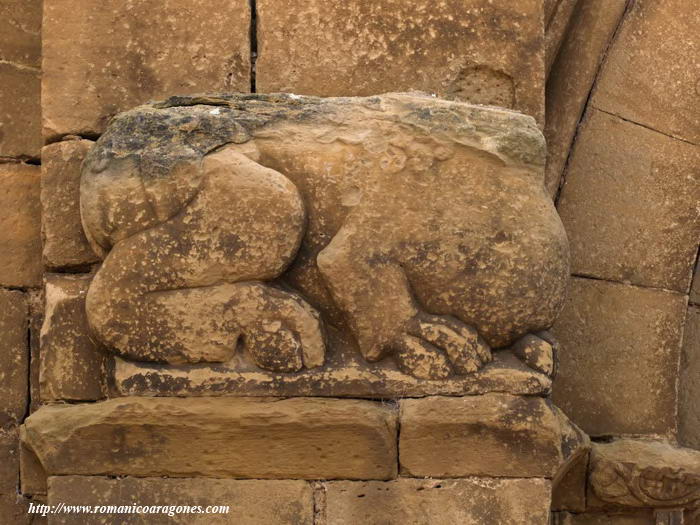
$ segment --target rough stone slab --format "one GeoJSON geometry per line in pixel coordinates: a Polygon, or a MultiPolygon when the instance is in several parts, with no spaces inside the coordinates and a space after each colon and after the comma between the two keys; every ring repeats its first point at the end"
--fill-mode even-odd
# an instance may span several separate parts
{"type": "Polygon", "coordinates": [[[575,460],[570,462],[569,466],[552,488],[552,510],[579,512],[584,512],[586,509],[586,498],[587,480],[589,459],[590,453],[580,454],[575,460]]]}
{"type": "MultiPolygon", "coordinates": [[[[207,525],[212,523],[243,525],[312,525],[314,509],[312,489],[307,482],[299,480],[249,480],[134,478],[115,479],[93,476],[59,476],[49,478],[49,504],[84,505],[130,505],[134,503],[149,506],[157,505],[168,506],[228,506],[230,512],[206,515],[188,514],[177,514],[171,517],[166,514],[101,514],[99,523],[106,525],[139,524],[180,524],[207,525]]],[[[51,516],[50,524],[71,525],[82,525],[88,522],[85,515],[66,515],[62,516],[51,516]]]]}
{"type": "Polygon", "coordinates": [[[589,487],[587,500],[589,508],[616,507],[626,507],[666,509],[700,509],[700,451],[692,449],[673,446],[667,442],[636,439],[619,439],[608,443],[597,443],[592,446],[588,483],[589,487]]]}
{"type": "MultiPolygon", "coordinates": [[[[41,259],[41,239],[40,228],[41,220],[40,197],[40,167],[26,164],[8,163],[0,165],[0,245],[2,249],[0,253],[0,286],[17,287],[36,287],[40,285],[43,270],[41,259]]],[[[4,84],[0,93],[6,92],[4,84]]],[[[4,121],[0,116],[0,121],[4,121]]]]}
{"type": "Polygon", "coordinates": [[[45,497],[47,493],[47,475],[41,464],[33,451],[28,448],[25,442],[21,441],[19,444],[19,462],[20,484],[20,493],[25,496],[36,497],[45,497]]]}
{"type": "Polygon", "coordinates": [[[689,306],[685,323],[681,356],[679,399],[679,440],[683,445],[700,450],[700,307],[689,306]]]}
{"type": "Polygon", "coordinates": [[[14,525],[20,525],[39,524],[39,521],[32,521],[32,516],[27,513],[28,507],[28,501],[17,494],[0,494],[0,516],[4,520],[3,523],[14,525]]]}
{"type": "Polygon", "coordinates": [[[697,62],[698,46],[698,35],[700,31],[700,10],[685,0],[639,0],[633,5],[609,54],[592,99],[594,106],[664,133],[685,139],[696,144],[700,144],[700,113],[697,109],[700,87],[697,62]]]}
{"type": "Polygon", "coordinates": [[[368,401],[301,398],[278,400],[269,399],[175,398],[121,398],[98,403],[68,406],[44,406],[27,419],[24,426],[23,440],[34,451],[49,475],[121,475],[186,477],[199,476],[245,478],[339,479],[387,479],[396,476],[396,413],[390,406],[368,401]]]}
{"type": "Polygon", "coordinates": [[[677,378],[682,326],[686,307],[686,297],[675,293],[589,279],[572,278],[568,298],[563,311],[552,330],[562,349],[559,353],[559,373],[554,383],[553,400],[575,423],[592,436],[616,434],[670,434],[676,431],[677,378]]]}
{"type": "Polygon", "coordinates": [[[0,157],[12,157],[26,159],[39,157],[41,145],[41,139],[40,118],[41,114],[40,99],[40,73],[38,69],[0,62],[0,76],[2,80],[3,88],[0,92],[0,157]]]}
{"type": "Polygon", "coordinates": [[[329,345],[325,370],[311,369],[293,374],[276,373],[250,367],[238,357],[228,364],[177,366],[141,363],[115,358],[113,381],[117,395],[182,396],[302,396],[380,398],[418,397],[429,395],[476,395],[491,392],[503,392],[519,395],[547,395],[551,387],[551,379],[529,368],[508,351],[495,353],[494,361],[475,374],[444,380],[429,380],[417,379],[400,371],[393,362],[368,363],[362,359],[354,349],[329,345]]]}
{"type": "Polygon", "coordinates": [[[256,67],[257,90],[261,92],[283,91],[324,96],[368,95],[399,91],[419,90],[478,103],[510,107],[533,116],[542,124],[544,104],[544,46],[543,9],[542,0],[507,1],[469,0],[420,1],[346,2],[342,0],[316,0],[305,2],[302,10],[294,0],[259,0],[257,4],[258,56],[256,67]]]}
{"type": "Polygon", "coordinates": [[[579,134],[567,172],[558,207],[570,239],[572,273],[645,286],[663,288],[687,293],[700,236],[700,171],[696,169],[700,162],[700,148],[671,138],[596,110],[590,112],[579,134]]]}
{"type": "Polygon", "coordinates": [[[120,0],[46,0],[44,8],[43,72],[42,80],[43,133],[46,140],[67,134],[87,136],[101,133],[109,119],[118,112],[158,97],[207,91],[248,91],[250,87],[249,4],[244,0],[169,0],[161,2],[124,2],[120,0]]]}
{"type": "Polygon", "coordinates": [[[19,477],[19,434],[17,426],[4,429],[0,429],[0,495],[13,495],[17,493],[19,477]]]}
{"type": "Polygon", "coordinates": [[[546,122],[544,130],[548,154],[545,175],[547,189],[551,196],[556,194],[575,133],[599,67],[611,38],[625,10],[626,0],[579,0],[547,80],[546,91],[546,122]]]}
{"type": "Polygon", "coordinates": [[[27,407],[29,352],[27,342],[27,314],[28,310],[26,294],[16,291],[0,289],[0,427],[21,422],[27,407]]]}
{"type": "Polygon", "coordinates": [[[566,417],[546,400],[535,397],[519,397],[501,394],[457,398],[437,397],[401,400],[400,405],[400,459],[402,472],[413,477],[456,477],[479,476],[556,478],[567,464],[589,448],[588,438],[568,421],[566,417]]]}
{"type": "Polygon", "coordinates": [[[42,217],[43,259],[46,266],[52,269],[84,266],[98,261],[87,240],[82,226],[80,214],[80,176],[82,163],[93,142],[88,140],[69,140],[48,145],[42,149],[42,167],[41,190],[42,217]]]}
{"type": "Polygon", "coordinates": [[[435,479],[424,480],[412,479],[402,479],[386,482],[333,482],[325,484],[326,494],[325,525],[408,525],[428,524],[435,525],[474,525],[497,524],[541,525],[549,522],[550,481],[542,479],[507,479],[470,478],[445,480],[435,479]]]}
{"type": "Polygon", "coordinates": [[[41,354],[40,363],[40,394],[42,402],[61,400],[97,400],[105,397],[106,393],[105,381],[107,356],[103,349],[93,342],[85,315],[85,298],[92,275],[47,274],[45,289],[46,311],[40,335],[41,354]]]}
{"type": "Polygon", "coordinates": [[[41,59],[41,34],[42,0],[4,0],[0,5],[0,60],[28,66],[40,67],[41,59]]]}
{"type": "Polygon", "coordinates": [[[563,513],[555,513],[553,525],[658,525],[652,510],[644,510],[642,511],[631,511],[594,512],[579,514],[563,513]]]}

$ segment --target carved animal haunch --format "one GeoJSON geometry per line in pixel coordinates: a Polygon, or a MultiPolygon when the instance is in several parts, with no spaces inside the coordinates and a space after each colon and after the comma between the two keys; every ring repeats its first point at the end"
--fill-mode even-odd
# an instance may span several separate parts
{"type": "Polygon", "coordinates": [[[519,354],[534,366],[551,373],[551,358],[538,351],[544,340],[528,335],[550,327],[561,308],[568,274],[568,244],[561,222],[543,186],[544,141],[532,118],[499,108],[473,106],[415,94],[394,94],[364,98],[317,98],[292,95],[228,95],[205,97],[174,97],[165,102],[143,106],[117,116],[88,156],[83,169],[80,200],[84,227],[95,250],[106,257],[89,290],[85,309],[93,332],[117,354],[134,360],[172,363],[224,362],[241,346],[260,368],[289,372],[324,364],[324,323],[353,336],[362,355],[371,362],[392,355],[401,370],[419,377],[438,378],[474,372],[491,359],[491,348],[503,348],[521,339],[519,354]]]}

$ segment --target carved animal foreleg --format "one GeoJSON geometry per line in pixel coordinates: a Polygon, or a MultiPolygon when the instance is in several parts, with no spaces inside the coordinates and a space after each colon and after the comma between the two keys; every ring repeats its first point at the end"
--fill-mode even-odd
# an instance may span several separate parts
{"type": "Polygon", "coordinates": [[[433,379],[444,378],[454,373],[463,374],[474,372],[491,359],[490,350],[475,330],[453,317],[430,315],[420,310],[412,295],[407,277],[401,265],[389,256],[367,251],[367,234],[373,230],[358,230],[345,227],[341,230],[327,247],[319,254],[317,263],[337,304],[346,314],[364,357],[371,362],[392,353],[398,365],[404,372],[420,378],[433,379]]]}
{"type": "Polygon", "coordinates": [[[282,371],[298,370],[303,365],[310,367],[322,364],[324,347],[318,315],[298,295],[273,288],[261,282],[279,276],[294,257],[303,233],[305,217],[302,202],[293,184],[279,173],[265,168],[230,149],[205,157],[201,168],[204,172],[202,188],[193,201],[177,215],[164,223],[118,242],[109,254],[91,284],[86,303],[88,320],[97,336],[118,354],[136,360],[175,363],[213,362],[224,361],[232,355],[239,337],[243,337],[254,359],[261,367],[282,371]]]}

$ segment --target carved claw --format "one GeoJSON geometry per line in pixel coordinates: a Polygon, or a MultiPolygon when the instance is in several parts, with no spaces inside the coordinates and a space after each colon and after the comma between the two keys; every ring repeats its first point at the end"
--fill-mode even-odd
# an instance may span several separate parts
{"type": "Polygon", "coordinates": [[[450,316],[438,316],[419,313],[408,323],[407,333],[401,336],[395,344],[395,358],[398,365],[404,372],[423,379],[443,379],[455,373],[461,375],[473,373],[492,360],[491,351],[475,329],[450,316]]]}
{"type": "Polygon", "coordinates": [[[523,337],[512,346],[513,353],[532,369],[543,373],[551,377],[555,376],[557,367],[556,352],[558,348],[558,344],[552,335],[548,332],[543,331],[536,334],[529,334],[523,337]]]}

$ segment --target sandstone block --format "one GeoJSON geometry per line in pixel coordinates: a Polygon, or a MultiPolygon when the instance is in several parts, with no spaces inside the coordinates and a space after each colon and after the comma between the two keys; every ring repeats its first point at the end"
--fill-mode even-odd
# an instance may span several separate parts
{"type": "Polygon", "coordinates": [[[5,523],[13,525],[28,525],[31,523],[39,523],[39,521],[32,521],[32,516],[27,513],[28,507],[28,501],[15,493],[13,494],[0,494],[0,515],[5,523]]]}
{"type": "Polygon", "coordinates": [[[644,510],[642,511],[622,511],[600,512],[594,512],[578,514],[560,513],[555,513],[554,518],[553,525],[658,525],[652,510],[644,510]]]}
{"type": "Polygon", "coordinates": [[[256,84],[259,92],[287,91],[295,93],[328,96],[368,95],[399,91],[419,90],[472,102],[514,108],[543,122],[544,60],[544,32],[541,0],[524,0],[519,2],[478,0],[447,0],[436,4],[427,0],[409,3],[397,0],[370,3],[318,0],[306,2],[302,11],[293,0],[259,0],[257,4],[258,44],[259,55],[256,64],[256,84]]]}
{"type": "Polygon", "coordinates": [[[696,260],[696,265],[692,284],[691,288],[689,301],[693,304],[700,305],[700,265],[696,260]]]}
{"type": "MultiPolygon", "coordinates": [[[[312,525],[314,510],[312,489],[307,482],[299,480],[250,480],[135,478],[113,479],[95,476],[59,476],[49,478],[49,504],[83,505],[100,506],[108,505],[123,506],[135,504],[146,506],[198,506],[205,508],[212,506],[227,506],[228,510],[206,515],[192,514],[176,514],[169,516],[168,511],[156,514],[104,514],[99,516],[99,523],[106,525],[137,524],[178,524],[207,525],[212,523],[238,525],[312,525]]],[[[61,516],[51,516],[51,524],[70,525],[81,525],[87,523],[85,515],[65,515],[61,516]]]]}
{"type": "Polygon", "coordinates": [[[19,432],[17,427],[11,427],[4,429],[0,429],[0,495],[15,495],[18,491],[19,469],[19,432]]]}
{"type": "Polygon", "coordinates": [[[118,398],[99,403],[69,406],[44,406],[27,419],[24,426],[24,442],[34,451],[49,475],[96,474],[181,477],[200,476],[246,478],[351,479],[387,479],[396,476],[396,418],[394,409],[370,401],[303,398],[275,400],[257,398],[243,399],[201,398],[118,398]]]}
{"type": "Polygon", "coordinates": [[[249,46],[250,8],[246,0],[171,0],[155,3],[142,0],[127,3],[120,0],[90,0],[78,2],[71,0],[46,0],[44,6],[43,75],[42,79],[43,133],[47,140],[67,134],[88,136],[101,133],[109,119],[118,112],[157,97],[206,91],[249,91],[250,50],[249,46]]]}
{"type": "Polygon", "coordinates": [[[35,287],[40,285],[43,270],[41,262],[40,166],[9,163],[0,165],[0,248],[0,269],[0,286],[19,287],[35,287]]]}
{"type": "Polygon", "coordinates": [[[589,452],[580,455],[570,463],[568,467],[562,474],[552,488],[552,510],[579,512],[584,512],[586,509],[586,496],[589,458],[589,452]]]}
{"type": "Polygon", "coordinates": [[[650,0],[640,0],[633,5],[609,54],[592,99],[592,104],[596,107],[664,133],[681,138],[700,145],[700,114],[697,110],[697,102],[700,89],[697,61],[697,36],[700,32],[700,12],[683,0],[668,0],[661,2],[650,0]]]}
{"type": "Polygon", "coordinates": [[[557,56],[577,6],[579,0],[557,0],[556,5],[552,6],[553,2],[550,2],[549,10],[545,4],[545,62],[546,78],[548,78],[550,72],[553,64],[557,56]]]}
{"type": "Polygon", "coordinates": [[[26,296],[23,292],[0,289],[0,427],[20,422],[24,415],[27,407],[27,399],[29,355],[27,340],[27,313],[28,309],[26,296]]]}
{"type": "Polygon", "coordinates": [[[40,98],[40,73],[39,69],[5,63],[0,63],[0,77],[4,86],[0,93],[0,157],[39,158],[41,144],[40,117],[41,113],[40,98]]]}
{"type": "Polygon", "coordinates": [[[666,442],[632,439],[619,439],[611,442],[594,444],[591,453],[588,504],[590,508],[614,507],[653,508],[663,510],[679,509],[700,510],[700,451],[692,449],[676,447],[666,442]]]}
{"type": "Polygon", "coordinates": [[[685,296],[675,293],[589,279],[573,278],[564,310],[552,330],[561,344],[559,373],[554,383],[553,401],[588,434],[596,436],[615,434],[673,434],[676,429],[677,378],[682,326],[686,303],[685,296]]]}
{"type": "Polygon", "coordinates": [[[4,0],[0,6],[0,57],[3,61],[40,68],[41,58],[41,34],[42,0],[4,0]]]}
{"type": "Polygon", "coordinates": [[[685,323],[681,356],[679,399],[679,440],[683,445],[700,450],[700,307],[690,305],[688,309],[685,323]]]}
{"type": "Polygon", "coordinates": [[[455,398],[441,397],[401,400],[400,405],[400,458],[402,471],[407,475],[416,477],[519,476],[551,478],[560,476],[570,462],[586,451],[589,445],[586,436],[569,422],[565,416],[543,398],[513,396],[502,394],[455,398]]]}
{"type": "Polygon", "coordinates": [[[82,163],[93,142],[86,140],[69,140],[48,145],[42,149],[42,167],[41,190],[43,253],[44,264],[50,268],[61,268],[81,266],[96,262],[98,259],[90,247],[83,230],[80,214],[80,172],[82,163]]]}
{"type": "Polygon", "coordinates": [[[413,479],[402,479],[386,482],[360,481],[356,482],[333,482],[326,484],[326,496],[325,517],[327,525],[352,525],[361,523],[368,525],[450,525],[454,524],[473,525],[497,524],[541,525],[549,522],[550,482],[543,479],[507,479],[469,478],[444,480],[436,479],[423,480],[413,479]]]}
{"type": "Polygon", "coordinates": [[[548,191],[553,197],[557,192],[561,176],[580,120],[591,89],[608,44],[625,10],[626,0],[578,0],[576,7],[547,80],[546,91],[546,122],[544,130],[548,154],[546,172],[546,185],[548,191]]]}
{"type": "Polygon", "coordinates": [[[102,348],[92,340],[85,313],[85,298],[92,275],[47,274],[45,290],[46,311],[40,335],[41,356],[40,361],[40,394],[42,402],[61,400],[95,400],[105,397],[106,355],[102,348]]]}
{"type": "Polygon", "coordinates": [[[19,445],[19,462],[20,484],[20,493],[25,496],[38,497],[45,497],[47,494],[47,476],[45,471],[34,452],[29,448],[25,442],[18,439],[19,445]]]}
{"type": "Polygon", "coordinates": [[[658,287],[687,293],[700,236],[700,171],[694,168],[700,164],[700,148],[668,137],[599,111],[592,111],[579,134],[568,169],[558,208],[570,239],[572,273],[652,287],[658,287]]]}

